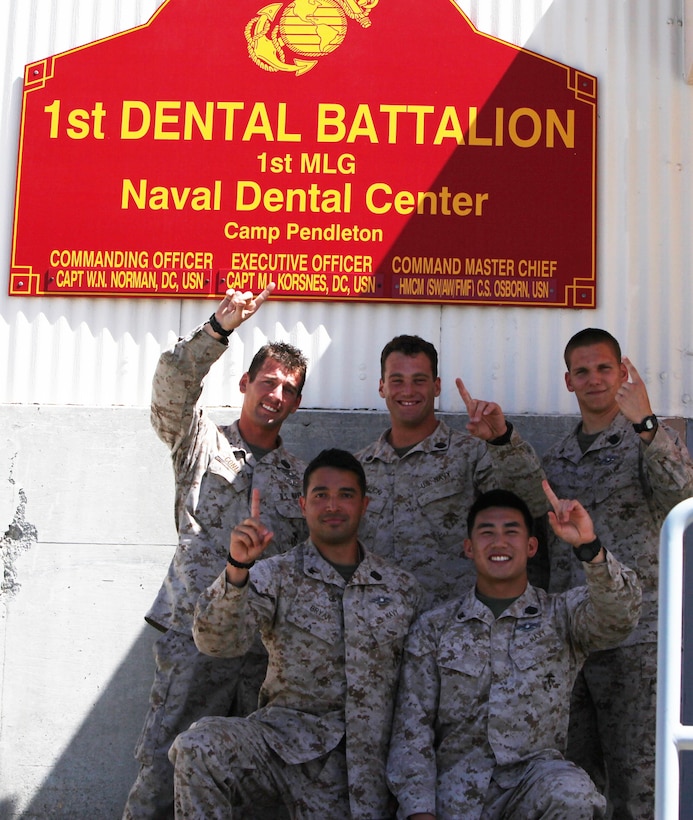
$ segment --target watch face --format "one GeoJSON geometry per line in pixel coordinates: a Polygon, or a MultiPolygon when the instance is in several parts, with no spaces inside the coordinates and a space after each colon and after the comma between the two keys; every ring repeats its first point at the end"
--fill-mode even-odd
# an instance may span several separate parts
{"type": "Polygon", "coordinates": [[[644,423],[645,430],[647,431],[651,431],[655,427],[654,422],[652,418],[647,418],[644,423]]]}

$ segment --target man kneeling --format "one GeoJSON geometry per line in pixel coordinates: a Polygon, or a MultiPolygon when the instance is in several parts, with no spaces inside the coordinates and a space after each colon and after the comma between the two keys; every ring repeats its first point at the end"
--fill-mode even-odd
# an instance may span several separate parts
{"type": "Polygon", "coordinates": [[[169,756],[175,767],[176,818],[226,818],[247,816],[247,807],[272,800],[285,802],[293,818],[378,820],[395,816],[393,802],[386,785],[385,768],[398,675],[405,637],[422,604],[423,593],[414,577],[368,552],[357,538],[359,523],[368,503],[364,470],[353,456],[342,450],[327,450],[316,457],[306,469],[300,503],[311,536],[290,552],[264,559],[251,569],[273,536],[260,521],[260,498],[253,498],[252,516],[233,529],[227,569],[201,597],[195,615],[193,635],[203,653],[225,657],[244,654],[258,629],[269,656],[268,671],[260,693],[260,708],[246,718],[207,717],[176,738],[169,756]]]}
{"type": "Polygon", "coordinates": [[[527,584],[527,560],[537,551],[538,541],[531,534],[532,520],[525,502],[511,492],[497,489],[481,495],[470,509],[464,551],[476,568],[476,587],[462,598],[425,613],[414,626],[406,642],[387,773],[403,818],[450,820],[533,820],[546,817],[577,820],[604,816],[605,801],[583,770],[564,759],[571,691],[576,676],[588,652],[617,645],[637,624],[642,594],[635,573],[618,562],[597,540],[589,513],[576,501],[558,500],[546,481],[543,486],[554,511],[548,515],[556,535],[573,546],[586,571],[587,585],[554,596],[527,584]]]}

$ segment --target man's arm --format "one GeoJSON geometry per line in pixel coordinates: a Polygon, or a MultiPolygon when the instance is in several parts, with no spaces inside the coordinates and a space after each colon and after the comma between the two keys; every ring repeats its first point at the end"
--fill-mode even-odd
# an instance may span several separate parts
{"type": "Polygon", "coordinates": [[[408,818],[422,818],[435,817],[437,768],[434,744],[434,729],[440,686],[435,653],[424,637],[420,622],[416,622],[407,639],[402,664],[387,767],[387,779],[391,790],[398,800],[401,814],[408,818]]]}
{"type": "Polygon", "coordinates": [[[223,574],[201,595],[196,608],[193,626],[193,636],[198,649],[205,654],[222,657],[238,657],[250,648],[260,624],[272,618],[274,605],[271,595],[256,595],[254,589],[248,589],[249,571],[268,546],[274,534],[260,521],[260,490],[252,490],[251,517],[240,522],[232,531],[226,568],[223,574]]]}
{"type": "Polygon", "coordinates": [[[216,333],[208,322],[198,328],[161,355],[153,379],[151,409],[151,423],[159,436],[174,453],[185,437],[191,435],[197,418],[196,408],[202,392],[202,383],[211,367],[226,350],[228,343],[227,335],[256,312],[269,296],[275,285],[271,284],[255,298],[251,293],[229,290],[213,315],[224,333],[216,333]]]}
{"type": "MultiPolygon", "coordinates": [[[[643,448],[643,465],[646,478],[657,506],[665,514],[678,503],[686,498],[693,496],[693,462],[686,448],[677,436],[673,437],[656,422],[654,428],[650,430],[645,429],[638,433],[643,448]]],[[[646,387],[636,368],[628,358],[624,356],[623,361],[630,379],[621,385],[616,397],[621,412],[633,425],[641,425],[644,420],[654,416],[646,387]]]]}
{"type": "Polygon", "coordinates": [[[575,560],[582,560],[585,571],[590,595],[584,596],[584,587],[574,589],[565,595],[571,615],[573,639],[584,651],[611,648],[627,637],[637,624],[640,616],[642,595],[640,585],[635,572],[619,563],[614,556],[606,551],[597,538],[590,515],[577,500],[559,500],[546,480],[543,486],[553,510],[549,512],[549,522],[556,536],[572,546],[576,554],[575,560]]]}

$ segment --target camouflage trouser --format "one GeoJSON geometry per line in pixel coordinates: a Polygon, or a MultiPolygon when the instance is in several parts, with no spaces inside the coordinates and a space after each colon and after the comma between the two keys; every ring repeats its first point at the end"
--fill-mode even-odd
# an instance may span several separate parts
{"type": "Polygon", "coordinates": [[[608,798],[609,816],[617,820],[651,820],[654,816],[654,782],[655,772],[657,644],[648,643],[594,653],[588,657],[573,690],[567,756],[586,769],[608,798]]]}
{"type": "Polygon", "coordinates": [[[124,820],[165,820],[173,817],[173,768],[168,758],[168,751],[175,737],[201,717],[211,715],[248,714],[257,708],[258,692],[266,671],[266,656],[250,653],[241,659],[219,659],[204,655],[197,650],[191,635],[168,630],[156,642],[154,648],[156,671],[150,695],[150,707],[134,754],[140,766],[137,778],[131,789],[123,815],[124,820]]]}
{"type": "MultiPolygon", "coordinates": [[[[503,789],[492,781],[480,820],[570,820],[591,820],[604,817],[606,801],[599,793],[586,772],[567,760],[557,759],[539,759],[528,765],[519,784],[513,789],[503,789]]],[[[453,816],[437,813],[439,820],[448,817],[453,820],[453,816]]]]}
{"type": "Polygon", "coordinates": [[[349,820],[350,814],[345,756],[341,749],[334,750],[324,757],[301,764],[287,764],[268,746],[267,737],[273,731],[254,719],[208,717],[199,721],[178,737],[171,748],[169,756],[175,767],[175,798],[176,820],[227,820],[248,817],[248,810],[279,799],[286,805],[292,818],[307,820],[349,820]]]}

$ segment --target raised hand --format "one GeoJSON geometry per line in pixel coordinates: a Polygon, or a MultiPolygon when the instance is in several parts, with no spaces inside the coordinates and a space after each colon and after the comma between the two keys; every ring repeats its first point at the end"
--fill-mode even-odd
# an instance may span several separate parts
{"type": "Polygon", "coordinates": [[[223,328],[228,331],[236,329],[247,319],[256,313],[275,288],[275,283],[271,282],[262,292],[255,296],[250,291],[244,292],[231,289],[227,291],[225,296],[215,312],[216,319],[223,328]]]}
{"type": "Polygon", "coordinates": [[[504,435],[507,430],[507,426],[502,409],[497,403],[473,398],[460,378],[456,378],[456,385],[460,395],[465,404],[469,418],[467,429],[472,435],[486,441],[489,441],[504,435]]]}
{"type": "Polygon", "coordinates": [[[558,499],[548,481],[544,480],[541,484],[553,510],[548,512],[549,522],[556,536],[574,547],[593,542],[596,538],[592,520],[589,514],[577,500],[558,499]]]}
{"type": "Polygon", "coordinates": [[[651,415],[652,411],[646,387],[639,373],[627,357],[623,357],[623,362],[628,372],[629,379],[622,383],[616,395],[616,401],[622,414],[633,423],[640,423],[646,416],[651,415]]]}
{"type": "Polygon", "coordinates": [[[231,557],[240,563],[251,563],[261,556],[274,535],[260,520],[260,492],[256,488],[252,492],[251,503],[251,517],[242,521],[232,530],[229,550],[231,557]]]}

